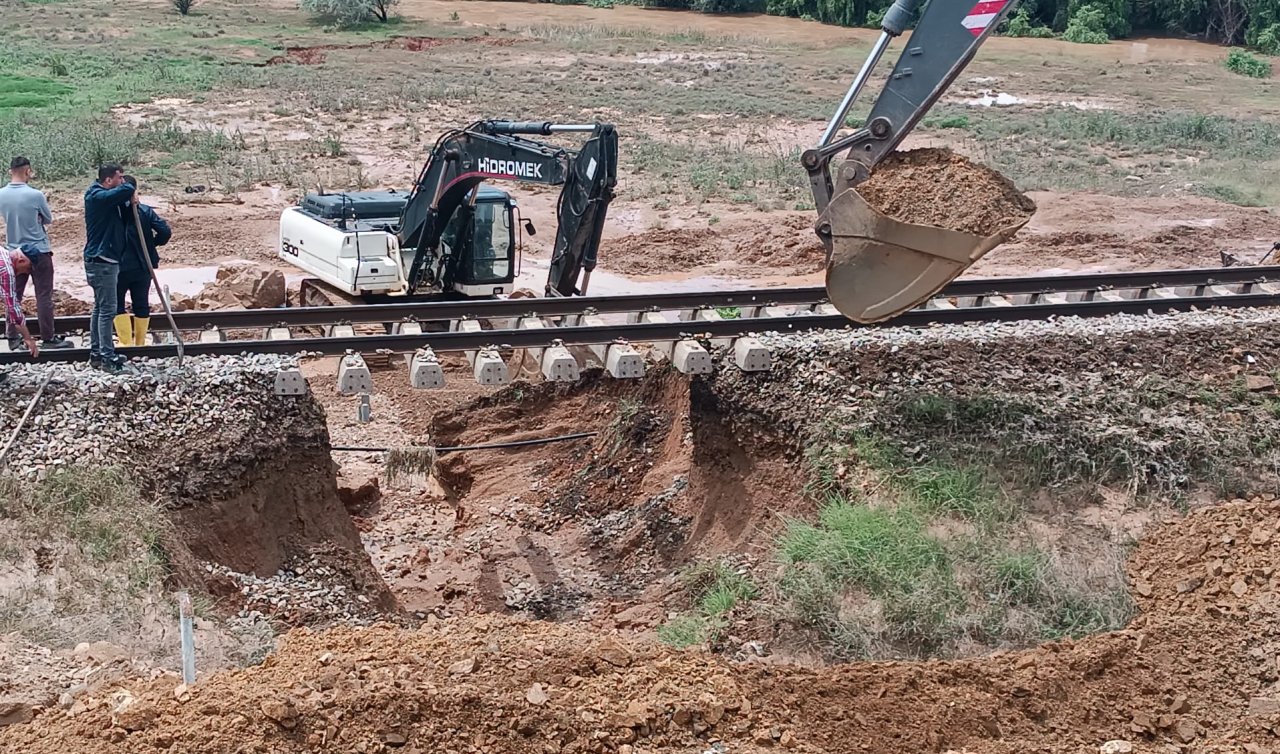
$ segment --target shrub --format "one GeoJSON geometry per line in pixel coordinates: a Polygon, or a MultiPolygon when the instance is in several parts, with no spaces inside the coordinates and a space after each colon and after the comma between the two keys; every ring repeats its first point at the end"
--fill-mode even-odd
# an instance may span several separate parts
{"type": "Polygon", "coordinates": [[[1008,22],[1004,34],[1010,37],[1048,38],[1053,36],[1052,30],[1043,25],[1035,24],[1027,7],[1023,6],[1018,11],[1008,22]]]}
{"type": "Polygon", "coordinates": [[[1074,43],[1093,44],[1106,44],[1110,38],[1107,31],[1107,20],[1105,12],[1101,9],[1092,5],[1086,5],[1081,7],[1072,14],[1063,35],[1063,39],[1074,43]]]}
{"type": "Polygon", "coordinates": [[[300,6],[302,10],[319,19],[343,27],[352,27],[375,19],[384,23],[390,19],[392,9],[400,0],[300,0],[300,6]]]}
{"type": "Polygon", "coordinates": [[[180,15],[185,16],[189,15],[190,12],[196,3],[196,0],[171,0],[171,5],[180,15]]]}
{"type": "Polygon", "coordinates": [[[1228,54],[1224,64],[1227,69],[1235,73],[1253,78],[1268,78],[1271,74],[1271,63],[1244,50],[1238,49],[1233,49],[1228,54]]]}

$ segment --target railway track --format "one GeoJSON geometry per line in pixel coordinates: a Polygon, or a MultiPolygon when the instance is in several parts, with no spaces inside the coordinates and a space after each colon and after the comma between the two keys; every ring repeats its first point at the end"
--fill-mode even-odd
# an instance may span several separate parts
{"type": "MultiPolygon", "coordinates": [[[[595,347],[604,362],[607,349],[621,345],[656,344],[670,356],[675,344],[708,337],[724,342],[761,333],[866,327],[846,319],[825,302],[825,289],[814,287],[630,296],[419,303],[351,306],[179,312],[174,315],[180,330],[203,331],[199,342],[184,343],[185,354],[292,353],[412,353],[425,347],[438,352],[466,351],[474,362],[476,353],[519,348],[543,350],[573,346],[595,347]],[[358,336],[348,326],[372,323],[395,325],[396,333],[358,336]],[[275,337],[225,340],[226,331],[270,329],[275,337]],[[325,337],[296,337],[290,328],[325,326],[325,337]],[[450,332],[423,332],[423,323],[450,323],[450,332]],[[626,323],[604,323],[605,315],[627,314],[626,323]],[[732,306],[739,316],[727,320],[721,312],[732,306]],[[480,329],[481,319],[497,325],[492,329],[480,329]]],[[[943,324],[1045,319],[1057,316],[1097,317],[1118,314],[1140,314],[1224,307],[1263,307],[1280,305],[1280,265],[1061,276],[961,280],[954,283],[924,305],[877,326],[914,327],[943,324]]],[[[161,344],[127,349],[130,357],[163,358],[177,355],[175,344],[161,344]]],[[[86,348],[41,353],[41,361],[86,361],[86,348]]],[[[88,316],[58,317],[59,332],[83,332],[88,325],[88,316]]],[[[0,353],[0,365],[31,360],[25,352],[0,353]]]]}

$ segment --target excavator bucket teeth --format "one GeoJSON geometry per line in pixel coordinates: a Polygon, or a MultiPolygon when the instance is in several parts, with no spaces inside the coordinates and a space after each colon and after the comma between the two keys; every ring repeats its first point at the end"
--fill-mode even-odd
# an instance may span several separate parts
{"type": "Polygon", "coordinates": [[[992,249],[1011,238],[1028,220],[1023,220],[1002,228],[986,237],[935,227],[898,222],[874,209],[854,189],[846,189],[835,197],[820,218],[818,226],[829,225],[831,232],[825,288],[831,303],[849,319],[865,324],[884,321],[922,304],[992,249]]]}

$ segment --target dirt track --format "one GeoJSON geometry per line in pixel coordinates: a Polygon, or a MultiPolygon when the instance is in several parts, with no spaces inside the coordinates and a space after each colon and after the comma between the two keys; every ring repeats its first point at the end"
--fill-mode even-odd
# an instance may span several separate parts
{"type": "Polygon", "coordinates": [[[501,751],[506,752],[687,750],[719,740],[731,751],[831,752],[854,743],[862,751],[1079,752],[1111,739],[1130,739],[1140,750],[1271,751],[1280,708],[1267,690],[1277,678],[1276,559],[1280,556],[1279,503],[1254,500],[1199,511],[1181,523],[1161,528],[1139,545],[1129,567],[1143,612],[1126,631],[973,661],[859,664],[819,671],[737,665],[699,653],[682,653],[555,625],[489,617],[438,622],[411,633],[388,627],[323,633],[294,632],[264,666],[210,678],[195,689],[176,689],[173,679],[133,686],[128,694],[80,701],[70,713],[46,712],[33,724],[0,730],[0,746],[30,754],[147,753],[177,749],[194,754],[236,751],[501,751]]]}

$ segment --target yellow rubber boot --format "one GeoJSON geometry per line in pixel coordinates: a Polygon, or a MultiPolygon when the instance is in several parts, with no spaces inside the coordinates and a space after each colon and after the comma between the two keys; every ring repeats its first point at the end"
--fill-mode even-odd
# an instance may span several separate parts
{"type": "Polygon", "coordinates": [[[120,314],[115,317],[113,321],[118,340],[118,346],[123,347],[132,346],[134,342],[131,322],[133,318],[128,314],[120,314]]]}
{"type": "Polygon", "coordinates": [[[141,346],[147,345],[147,335],[150,317],[135,317],[133,320],[134,345],[141,346]]]}

